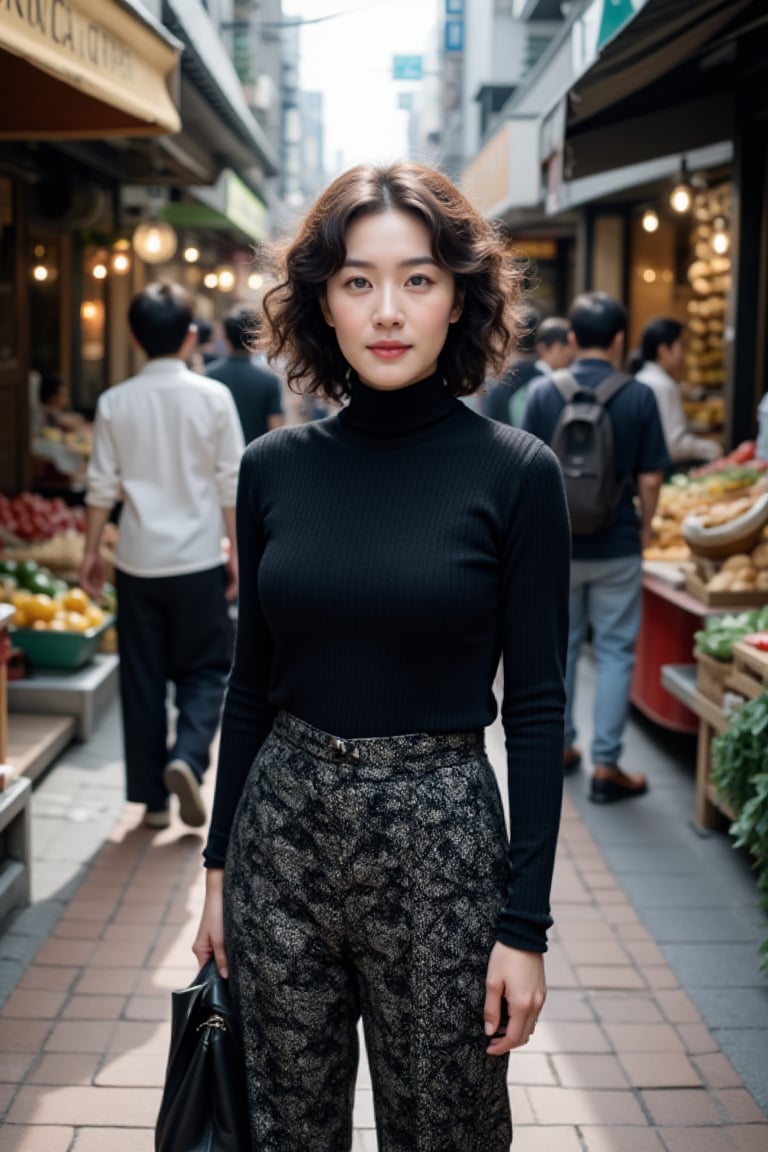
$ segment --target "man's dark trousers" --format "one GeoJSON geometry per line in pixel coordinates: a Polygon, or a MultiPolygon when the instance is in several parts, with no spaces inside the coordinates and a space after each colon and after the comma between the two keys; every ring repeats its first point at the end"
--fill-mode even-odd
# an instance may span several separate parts
{"type": "Polygon", "coordinates": [[[209,764],[210,746],[218,725],[225,682],[230,663],[232,629],[225,598],[226,574],[223,566],[205,571],[166,577],[137,577],[120,571],[116,573],[121,694],[128,801],[145,804],[150,811],[165,808],[169,796],[162,780],[166,764],[173,759],[184,760],[200,780],[209,764]],[[177,715],[175,742],[168,748],[167,682],[174,683],[177,715]]]}

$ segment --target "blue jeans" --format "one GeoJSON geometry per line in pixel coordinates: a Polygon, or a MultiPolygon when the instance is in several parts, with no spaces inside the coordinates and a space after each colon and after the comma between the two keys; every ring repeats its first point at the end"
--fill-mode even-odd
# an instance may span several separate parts
{"type": "Polygon", "coordinates": [[[566,679],[565,746],[573,745],[576,739],[573,711],[577,662],[588,623],[591,627],[597,670],[591,755],[593,763],[618,764],[622,750],[622,737],[628,711],[630,688],[634,667],[636,642],[640,626],[642,601],[642,562],[640,555],[600,560],[576,560],[572,562],[570,582],[570,624],[566,679]]]}

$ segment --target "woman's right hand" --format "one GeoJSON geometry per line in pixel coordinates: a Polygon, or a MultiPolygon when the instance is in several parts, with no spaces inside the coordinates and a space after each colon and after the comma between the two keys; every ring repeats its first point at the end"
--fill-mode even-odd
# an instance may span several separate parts
{"type": "Polygon", "coordinates": [[[220,974],[223,978],[228,978],[228,966],[224,943],[223,900],[223,884],[224,870],[209,868],[206,873],[206,895],[200,923],[192,948],[200,968],[213,956],[220,974]]]}

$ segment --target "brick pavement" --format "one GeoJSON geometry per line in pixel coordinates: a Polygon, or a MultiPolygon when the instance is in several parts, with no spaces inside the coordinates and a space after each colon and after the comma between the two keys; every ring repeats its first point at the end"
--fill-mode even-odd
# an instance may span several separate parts
{"type": "MultiPolygon", "coordinates": [[[[0,1013],[0,1152],[150,1152],[168,1041],[169,991],[187,983],[195,968],[189,951],[202,895],[201,838],[176,823],[166,832],[152,834],[138,826],[140,810],[129,804],[91,862],[50,933],[31,960],[0,1013]]],[[[547,967],[550,992],[541,1021],[529,1046],[511,1056],[509,1082],[516,1131],[514,1152],[767,1152],[768,1122],[712,1036],[627,897],[570,798],[566,794],[553,897],[556,924],[547,967]]],[[[355,1152],[375,1152],[370,1079],[362,1066],[356,1099],[355,1152]]]]}

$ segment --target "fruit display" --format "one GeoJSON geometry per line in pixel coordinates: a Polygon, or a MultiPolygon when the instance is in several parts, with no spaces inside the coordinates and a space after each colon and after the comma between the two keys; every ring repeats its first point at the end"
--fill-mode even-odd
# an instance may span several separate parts
{"type": "MultiPolygon", "coordinates": [[[[68,529],[44,540],[5,547],[5,557],[20,562],[35,562],[40,566],[48,569],[70,582],[75,581],[82,562],[85,538],[83,532],[75,529],[68,529]]],[[[106,566],[107,578],[112,580],[114,576],[114,549],[116,544],[118,531],[115,525],[108,523],[104,529],[100,551],[106,566]]]]}
{"type": "MultiPolygon", "coordinates": [[[[33,561],[17,561],[0,559],[0,600],[11,604],[16,611],[10,625],[14,629],[28,629],[40,631],[83,633],[101,626],[111,618],[111,610],[95,602],[81,588],[73,587],[33,561]]],[[[106,593],[112,594],[109,586],[106,593]]]]}
{"type": "Polygon", "coordinates": [[[81,507],[70,507],[60,498],[48,499],[36,493],[24,492],[12,499],[0,493],[0,529],[4,529],[9,536],[28,542],[49,540],[56,536],[68,532],[83,533],[85,525],[85,510],[81,507]]]}

